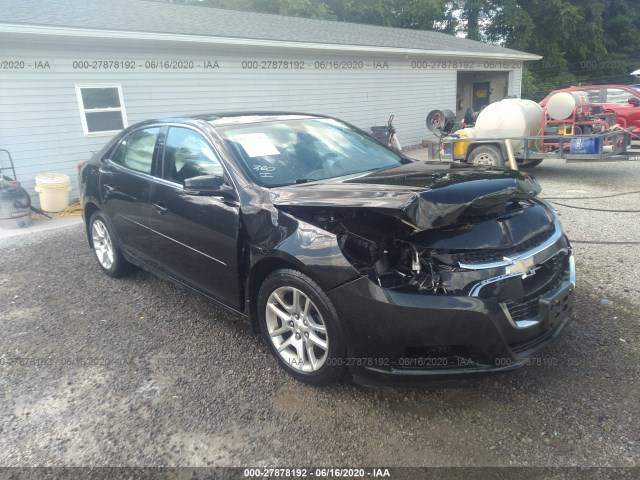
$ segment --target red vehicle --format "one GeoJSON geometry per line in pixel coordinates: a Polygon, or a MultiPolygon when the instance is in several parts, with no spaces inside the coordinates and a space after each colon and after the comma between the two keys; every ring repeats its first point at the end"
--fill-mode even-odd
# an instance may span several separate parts
{"type": "Polygon", "coordinates": [[[587,93],[592,103],[598,105],[602,105],[606,112],[613,112],[617,115],[618,123],[623,127],[633,127],[633,135],[640,135],[640,87],[632,85],[589,85],[587,86],[573,86],[563,89],[553,91],[539,103],[541,106],[545,107],[548,100],[553,94],[561,92],[583,91],[587,93]]]}

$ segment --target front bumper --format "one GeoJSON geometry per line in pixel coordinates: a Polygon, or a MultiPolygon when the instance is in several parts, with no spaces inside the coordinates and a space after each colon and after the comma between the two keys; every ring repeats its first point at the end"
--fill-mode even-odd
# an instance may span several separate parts
{"type": "Polygon", "coordinates": [[[575,266],[566,238],[562,234],[562,239],[522,256],[519,264],[526,266],[527,272],[517,272],[513,266],[491,271],[501,273],[477,284],[467,296],[400,292],[380,287],[369,279],[362,277],[332,290],[328,294],[337,309],[347,344],[348,356],[344,361],[357,384],[372,385],[427,381],[437,384],[458,383],[466,378],[517,369],[528,363],[532,357],[560,333],[573,317],[573,302],[575,286],[575,266]],[[536,275],[530,267],[552,261],[560,262],[558,277],[517,303],[504,294],[493,294],[503,288],[507,293],[512,292],[509,282],[536,275]]]}

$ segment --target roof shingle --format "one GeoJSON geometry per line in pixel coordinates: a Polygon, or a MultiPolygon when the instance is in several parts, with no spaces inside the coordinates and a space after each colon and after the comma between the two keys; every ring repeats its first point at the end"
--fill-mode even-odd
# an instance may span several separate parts
{"type": "Polygon", "coordinates": [[[538,59],[538,56],[485,43],[457,37],[439,32],[383,27],[360,24],[302,18],[211,8],[202,6],[175,4],[145,0],[4,0],[0,16],[0,23],[137,32],[206,36],[272,41],[299,42],[311,44],[363,46],[450,52],[463,52],[474,55],[488,54],[492,56],[519,57],[523,59],[538,59]]]}

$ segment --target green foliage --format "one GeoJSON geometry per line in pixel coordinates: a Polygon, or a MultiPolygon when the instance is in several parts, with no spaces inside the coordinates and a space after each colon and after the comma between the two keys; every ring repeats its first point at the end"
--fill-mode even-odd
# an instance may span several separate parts
{"type": "MultiPolygon", "coordinates": [[[[610,0],[608,7],[603,12],[603,27],[607,34],[605,40],[608,51],[623,54],[632,55],[637,61],[640,56],[640,7],[637,0],[610,0]]],[[[637,67],[640,68],[640,61],[637,67]]]]}
{"type": "Polygon", "coordinates": [[[446,2],[442,0],[395,0],[392,2],[395,20],[394,27],[417,29],[423,30],[447,29],[452,20],[451,18],[447,18],[446,6],[446,2]],[[439,28],[436,23],[442,23],[439,28]]]}
{"type": "Polygon", "coordinates": [[[629,83],[632,78],[628,75],[632,69],[630,56],[638,56],[637,47],[640,43],[640,13],[630,5],[635,0],[504,0],[494,2],[495,14],[485,32],[487,40],[508,47],[542,55],[544,60],[529,64],[523,83],[523,96],[538,100],[554,89],[578,84],[629,83]]]}

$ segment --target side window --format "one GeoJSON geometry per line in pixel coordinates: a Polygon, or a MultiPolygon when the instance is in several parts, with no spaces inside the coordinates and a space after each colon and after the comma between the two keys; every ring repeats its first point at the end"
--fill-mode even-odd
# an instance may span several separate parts
{"type": "Polygon", "coordinates": [[[606,89],[606,99],[605,103],[618,104],[624,104],[628,103],[628,99],[633,96],[633,94],[623,89],[611,88],[606,89]]]}
{"type": "Polygon", "coordinates": [[[171,127],[166,139],[163,163],[163,178],[182,184],[185,179],[205,175],[224,176],[224,170],[215,153],[205,138],[200,134],[188,128],[171,127]]]}
{"type": "Polygon", "coordinates": [[[111,158],[112,161],[130,169],[147,174],[151,174],[152,170],[153,157],[156,143],[160,131],[160,127],[154,127],[135,131],[130,134],[123,140],[115,151],[111,158]]]}
{"type": "Polygon", "coordinates": [[[587,89],[583,91],[586,92],[588,96],[591,103],[600,103],[600,89],[587,89]]]}

